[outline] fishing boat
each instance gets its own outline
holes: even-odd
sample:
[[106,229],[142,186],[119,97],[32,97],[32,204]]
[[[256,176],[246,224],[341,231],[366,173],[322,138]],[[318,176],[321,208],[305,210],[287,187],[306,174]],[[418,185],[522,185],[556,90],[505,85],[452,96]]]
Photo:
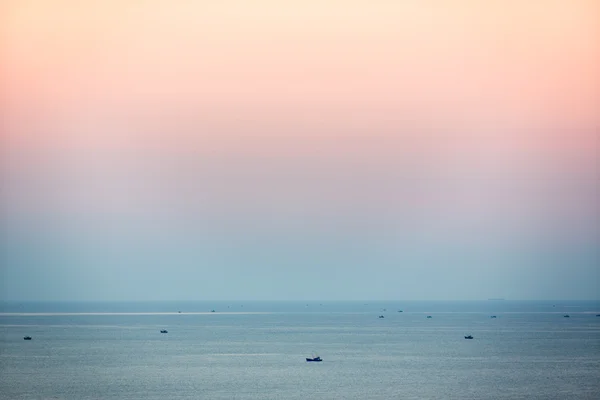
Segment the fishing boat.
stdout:
[[160,333],[165,333],[165,334],[169,332],[166,330],[160,330]]
[[471,335],[467,335],[469,336],[464,336],[465,339],[473,339],[473,336]]
[[25,335],[24,340],[32,340],[32,337],[28,336],[26,336]]
[[384,315],[379,315],[378,319],[379,317],[380,319],[385,318]]
[[313,358],[306,358],[306,361],[309,362],[321,362],[322,360],[320,356],[317,356]]

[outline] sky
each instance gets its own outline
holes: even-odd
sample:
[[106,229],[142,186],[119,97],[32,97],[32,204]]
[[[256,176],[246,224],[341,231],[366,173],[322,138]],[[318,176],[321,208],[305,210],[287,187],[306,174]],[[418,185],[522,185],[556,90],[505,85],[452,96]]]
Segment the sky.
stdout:
[[373,300],[586,299],[600,299],[600,3],[593,0],[438,0],[330,0],[182,1],[156,0],[2,0],[0,8],[0,300]]

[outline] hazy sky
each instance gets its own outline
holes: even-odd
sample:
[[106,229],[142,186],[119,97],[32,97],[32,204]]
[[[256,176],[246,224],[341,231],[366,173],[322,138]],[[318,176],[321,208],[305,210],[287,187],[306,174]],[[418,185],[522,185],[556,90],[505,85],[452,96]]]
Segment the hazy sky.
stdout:
[[600,2],[593,0],[338,0],[173,1],[167,0],[5,0],[0,3],[0,298],[11,300],[316,299],[600,299]]

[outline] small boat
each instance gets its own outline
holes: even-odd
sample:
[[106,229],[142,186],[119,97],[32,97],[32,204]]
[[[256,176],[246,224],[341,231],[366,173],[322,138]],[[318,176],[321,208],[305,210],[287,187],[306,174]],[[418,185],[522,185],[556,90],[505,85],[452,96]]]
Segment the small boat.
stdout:
[[166,330],[160,330],[160,333],[168,333],[168,331]]
[[596,317],[600,317],[600,314],[597,314]]
[[491,318],[497,318],[497,316],[493,315],[491,316],[489,317]]
[[26,336],[22,339],[27,340],[32,340],[32,337],[30,336]]
[[209,312],[213,313],[215,312],[215,311],[214,309]]
[[322,360],[320,356],[317,356],[313,358],[306,358],[306,361],[309,362],[321,362]]
[[471,335],[467,335],[469,336],[464,336],[465,339],[473,339],[473,336]]
[[404,311],[402,310],[398,310],[399,313],[402,313]]
[[562,316],[565,318],[569,318],[571,317],[567,314],[567,315]]
[[381,318],[386,318],[382,315],[378,315],[380,316],[377,318],[383,319]]
[[428,319],[431,319],[433,317],[431,316],[427,316]]

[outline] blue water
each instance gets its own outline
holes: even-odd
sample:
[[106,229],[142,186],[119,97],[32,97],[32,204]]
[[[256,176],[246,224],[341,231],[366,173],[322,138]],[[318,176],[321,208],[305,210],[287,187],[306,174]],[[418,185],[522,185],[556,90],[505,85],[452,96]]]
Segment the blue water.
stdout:
[[[600,302],[522,302],[500,301],[468,302],[236,302],[94,303],[1,303],[0,308],[0,399],[305,399],[309,397],[334,399],[600,399],[600,316]],[[305,358],[317,353],[325,360],[321,363],[306,363]],[[24,342],[23,335],[32,335],[33,340]],[[466,334],[473,334],[474,340],[464,340]],[[159,329],[168,329],[169,334],[160,334]]]

